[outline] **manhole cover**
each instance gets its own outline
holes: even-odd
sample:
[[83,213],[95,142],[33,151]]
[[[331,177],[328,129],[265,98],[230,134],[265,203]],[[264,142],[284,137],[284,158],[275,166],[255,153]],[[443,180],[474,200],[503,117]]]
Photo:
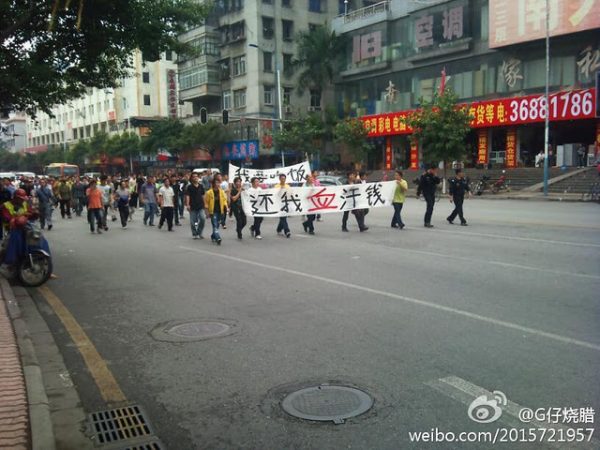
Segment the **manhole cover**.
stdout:
[[196,320],[172,321],[165,323],[159,325],[152,330],[151,334],[156,340],[171,342],[187,342],[196,341],[225,336],[232,334],[234,332],[235,322],[223,319],[198,319]]
[[230,330],[230,326],[226,324],[218,322],[207,322],[193,322],[176,325],[166,330],[167,333],[176,336],[188,338],[204,338],[215,337],[228,332]]
[[285,397],[282,403],[283,410],[292,416],[304,419],[318,421],[332,421],[337,424],[343,423],[345,419],[357,416],[366,412],[373,406],[373,399],[365,392],[358,389],[344,386],[334,385],[320,385],[299,390],[292,393]]

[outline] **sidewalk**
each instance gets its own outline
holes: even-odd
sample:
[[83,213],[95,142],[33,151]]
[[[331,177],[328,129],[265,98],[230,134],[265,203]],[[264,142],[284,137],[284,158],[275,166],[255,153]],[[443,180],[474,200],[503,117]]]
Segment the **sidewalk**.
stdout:
[[4,299],[4,295],[0,295],[0,450],[25,450],[30,448],[30,420],[25,378],[15,332],[9,314],[9,308],[16,307],[16,303],[12,305]]

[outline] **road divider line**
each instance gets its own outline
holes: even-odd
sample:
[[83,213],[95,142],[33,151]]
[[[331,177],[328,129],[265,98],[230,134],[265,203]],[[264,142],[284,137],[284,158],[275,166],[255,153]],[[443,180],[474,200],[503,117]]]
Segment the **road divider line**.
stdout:
[[[600,248],[600,244],[590,243],[583,243],[568,241],[560,241],[536,238],[532,238],[513,236],[500,235],[484,233],[470,232],[463,232],[438,229],[440,228],[436,228],[425,232],[430,233],[445,233],[463,236],[467,236],[487,237],[491,238],[509,240],[534,242],[557,245],[564,245],[582,247],[589,247]],[[407,227],[408,230],[425,231],[421,228],[411,227]]]
[[542,272],[557,275],[570,276],[577,277],[600,280],[600,276],[588,274],[584,274],[561,271],[530,266],[491,260],[479,259],[470,257],[460,256],[435,252],[431,252],[411,249],[403,247],[394,247],[395,249],[404,251],[410,253],[420,254],[428,256],[449,258],[455,260],[461,260],[472,263],[484,263],[503,267]]
[[[477,398],[484,395],[489,399],[497,399],[496,393],[503,390],[501,388],[492,392],[459,377],[453,376],[446,377],[424,383],[439,392],[463,404],[468,407]],[[548,420],[544,421],[532,420],[525,422],[521,419],[521,411],[524,409],[531,409],[522,406],[506,398],[506,405],[497,405],[503,411],[497,421],[505,423],[513,428],[525,428],[548,429],[562,430],[561,432],[564,436],[568,436],[567,431],[571,427]],[[584,443],[577,443],[576,448],[584,448],[595,449],[600,448],[600,442],[594,438],[590,442]],[[544,443],[554,448],[560,448],[564,447],[564,441],[562,444],[557,438],[556,442],[548,441],[544,441]],[[544,405],[545,409],[556,407],[561,405]],[[465,408],[465,416],[468,417],[467,408]],[[564,405],[564,407],[571,407],[574,405]],[[585,428],[584,423],[581,428]]]
[[417,299],[359,285],[299,271],[232,256],[180,245],[180,249],[242,263],[259,267],[272,271],[276,271],[335,285],[401,301],[445,312],[501,327],[518,331],[544,338],[597,351],[600,351],[600,345],[590,342],[580,340],[513,323],[484,316],[467,311],[442,305],[424,300]]
[[38,290],[59,318],[82,356],[90,373],[97,385],[101,395],[107,403],[118,403],[125,402],[126,398],[109,368],[83,329],[63,303],[48,287],[42,285]]

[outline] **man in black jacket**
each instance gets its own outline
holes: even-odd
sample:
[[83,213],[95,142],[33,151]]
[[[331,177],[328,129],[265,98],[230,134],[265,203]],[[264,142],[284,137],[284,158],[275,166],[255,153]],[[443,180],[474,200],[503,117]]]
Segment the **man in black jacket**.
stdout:
[[451,214],[445,219],[452,225],[454,220],[458,214],[462,226],[467,226],[467,223],[463,215],[463,204],[465,193],[471,194],[468,182],[464,177],[464,174],[461,169],[456,169],[456,176],[449,180],[449,194],[450,202],[454,203],[455,207]]
[[424,221],[424,226],[427,228],[432,228],[431,219],[435,202],[435,197],[437,186],[441,181],[439,177],[437,177],[437,166],[431,165],[427,171],[420,177],[417,192],[417,199],[422,193],[427,205]]

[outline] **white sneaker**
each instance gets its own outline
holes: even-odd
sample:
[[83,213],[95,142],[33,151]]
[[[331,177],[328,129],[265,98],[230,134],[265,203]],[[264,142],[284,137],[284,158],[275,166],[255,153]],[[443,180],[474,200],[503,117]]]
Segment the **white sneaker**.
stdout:
[[198,240],[199,238],[199,236],[195,235],[193,237],[194,240]]
[[255,239],[260,240],[262,240],[262,236],[260,235],[256,236],[255,235]]

